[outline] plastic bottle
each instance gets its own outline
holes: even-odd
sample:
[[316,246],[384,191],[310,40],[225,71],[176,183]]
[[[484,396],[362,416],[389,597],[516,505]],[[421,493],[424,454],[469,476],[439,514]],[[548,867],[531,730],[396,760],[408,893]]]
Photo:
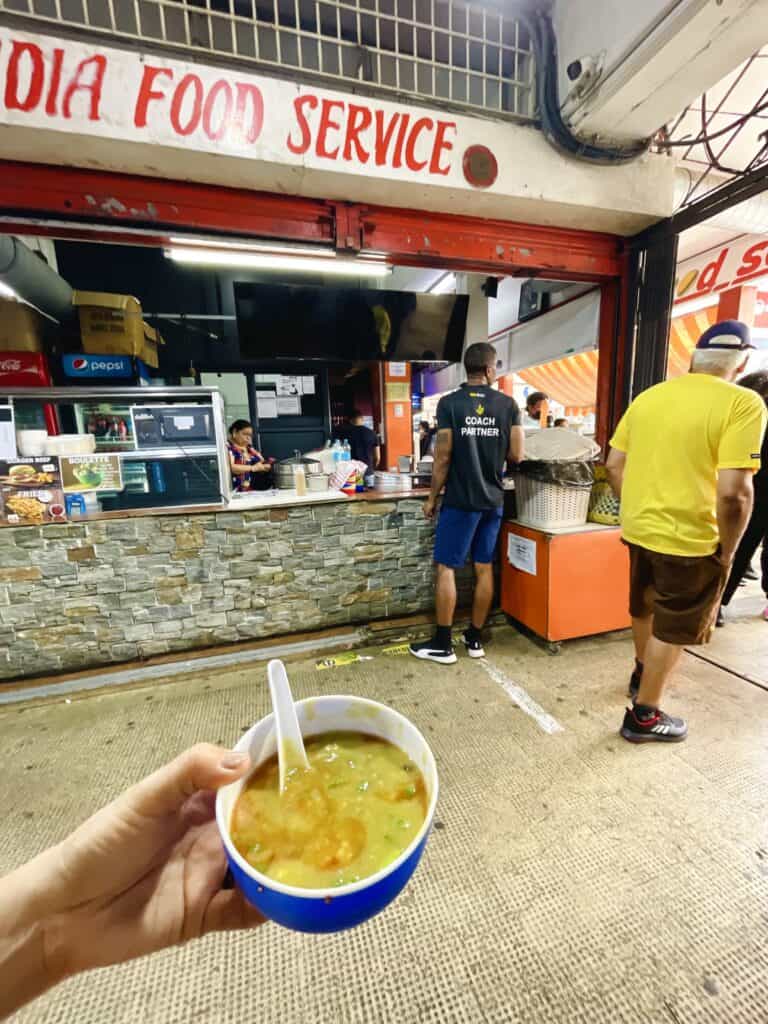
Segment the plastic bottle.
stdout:
[[345,462],[351,460],[351,446],[349,441],[346,438],[343,443],[343,453],[342,457]]
[[297,496],[302,497],[306,495],[307,491],[305,470],[303,465],[299,464],[294,467],[294,480]]
[[338,438],[334,442],[332,447],[334,468],[341,461],[343,456],[343,452],[341,444]]

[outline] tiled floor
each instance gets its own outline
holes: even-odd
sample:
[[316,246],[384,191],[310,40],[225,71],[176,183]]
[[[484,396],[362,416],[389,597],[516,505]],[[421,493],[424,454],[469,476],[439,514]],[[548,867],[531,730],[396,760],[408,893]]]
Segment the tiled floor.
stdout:
[[[311,1024],[488,1022],[705,1024],[752,1024],[768,1021],[768,690],[688,655],[669,697],[669,709],[690,717],[690,740],[678,746],[632,747],[617,736],[632,648],[624,636],[566,644],[562,656],[551,657],[509,629],[502,629],[487,650],[493,665],[563,725],[563,732],[548,735],[477,662],[443,668],[379,654],[371,661],[320,672],[308,661],[289,666],[296,696],[346,691],[384,700],[415,720],[433,745],[441,775],[439,822],[414,881],[388,912],[352,932],[325,937],[297,935],[270,925],[251,934],[222,935],[136,963],[73,980],[17,1015],[22,1024],[105,1024],[113,1022]],[[0,711],[0,738],[4,767],[0,777],[0,869],[9,868],[52,841],[130,782],[192,742],[204,738],[229,744],[268,709],[264,666],[191,678],[160,685]],[[746,595],[733,604],[733,620],[707,653],[768,685],[768,623],[757,621],[758,597]]]

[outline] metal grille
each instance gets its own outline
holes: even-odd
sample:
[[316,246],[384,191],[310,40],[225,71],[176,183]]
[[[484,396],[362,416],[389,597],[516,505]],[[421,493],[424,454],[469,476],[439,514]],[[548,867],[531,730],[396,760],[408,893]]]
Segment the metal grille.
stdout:
[[429,101],[528,120],[535,116],[534,66],[530,39],[524,25],[495,7],[449,0],[0,0],[0,10],[38,20],[148,44],[232,58],[252,64],[385,90]]

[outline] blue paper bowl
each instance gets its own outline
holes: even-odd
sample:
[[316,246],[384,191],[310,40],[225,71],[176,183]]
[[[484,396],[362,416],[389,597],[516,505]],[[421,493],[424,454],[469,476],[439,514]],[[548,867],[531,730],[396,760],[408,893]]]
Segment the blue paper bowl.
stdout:
[[[306,889],[282,884],[254,869],[237,851],[232,841],[229,826],[234,805],[247,779],[224,788],[217,795],[216,816],[229,864],[236,883],[247,899],[268,918],[290,929],[307,932],[335,932],[358,925],[380,912],[399,894],[415,870],[425,847],[434,816],[438,795],[438,779],[434,757],[424,737],[408,719],[385,705],[355,696],[322,696],[296,702],[296,708],[303,736],[308,737],[332,731],[357,731],[388,740],[406,753],[420,769],[424,777],[428,799],[428,811],[420,831],[399,857],[383,870],[358,882],[329,889]],[[271,713],[251,728],[235,746],[235,750],[248,752],[255,768],[275,754],[277,742]]]

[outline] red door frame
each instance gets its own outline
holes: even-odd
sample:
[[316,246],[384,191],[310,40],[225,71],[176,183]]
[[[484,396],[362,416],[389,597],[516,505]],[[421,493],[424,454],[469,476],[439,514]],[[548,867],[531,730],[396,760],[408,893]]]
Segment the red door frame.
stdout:
[[433,266],[498,275],[548,276],[564,280],[597,282],[601,289],[597,439],[604,444],[621,411],[622,336],[618,329],[626,301],[627,266],[622,238],[607,234],[413,210],[318,200],[74,168],[0,161],[0,226],[5,230],[105,241],[163,245],[171,235],[192,231],[310,243],[340,251],[385,253],[395,264]]

